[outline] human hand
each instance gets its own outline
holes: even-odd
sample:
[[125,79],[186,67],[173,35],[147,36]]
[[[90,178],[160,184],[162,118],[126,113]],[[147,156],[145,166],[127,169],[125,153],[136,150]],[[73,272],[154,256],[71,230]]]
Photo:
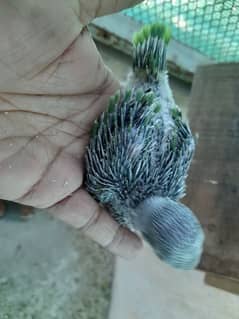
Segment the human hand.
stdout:
[[104,109],[110,96],[118,89],[119,83],[104,64],[85,25],[97,16],[116,11],[139,2],[127,0],[122,1],[98,0],[55,0],[49,1],[23,0],[19,2],[11,0],[0,3],[0,171],[0,198],[47,210],[67,223],[82,230],[93,239],[111,251],[126,257],[131,257],[142,246],[139,237],[118,225],[93,199],[83,188],[83,159],[92,123]]

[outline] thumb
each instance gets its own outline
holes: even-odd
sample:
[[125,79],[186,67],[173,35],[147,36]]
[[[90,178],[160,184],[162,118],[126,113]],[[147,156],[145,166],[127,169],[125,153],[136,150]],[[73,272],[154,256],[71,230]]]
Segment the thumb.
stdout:
[[140,238],[129,230],[120,226],[85,190],[79,189],[69,197],[50,208],[48,210],[51,214],[72,226],[83,231],[86,235],[110,251],[125,258],[132,258],[142,246]]

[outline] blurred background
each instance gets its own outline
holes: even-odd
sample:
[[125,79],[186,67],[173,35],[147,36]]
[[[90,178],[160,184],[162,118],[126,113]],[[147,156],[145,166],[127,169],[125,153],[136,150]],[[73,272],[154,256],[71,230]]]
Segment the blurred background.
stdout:
[[174,0],[170,1],[160,0],[145,0],[138,6],[123,12],[137,21],[144,23],[151,23],[157,20],[161,20],[168,24],[171,28],[174,38],[186,45],[219,62],[234,62],[239,60],[239,53],[238,49],[239,43],[239,32],[238,28],[239,18],[239,1],[205,0]]
[[35,210],[30,211],[11,203],[6,203],[7,209],[0,221],[0,319],[123,319],[203,319],[207,317],[211,319],[238,319],[239,307],[239,215],[238,207],[239,189],[239,151],[238,147],[239,117],[238,107],[239,67],[239,1],[146,0],[134,8],[109,16],[96,19],[89,27],[105,62],[123,83],[131,68],[132,36],[142,25],[150,22],[161,21],[167,23],[172,29],[173,38],[168,48],[168,66],[171,87],[176,101],[189,121],[198,143],[197,153],[188,178],[188,193],[185,201],[197,214],[203,225],[206,235],[205,252],[198,270],[185,272],[173,269],[159,261],[146,244],[137,258],[129,262],[115,257],[73,229],[47,215]]

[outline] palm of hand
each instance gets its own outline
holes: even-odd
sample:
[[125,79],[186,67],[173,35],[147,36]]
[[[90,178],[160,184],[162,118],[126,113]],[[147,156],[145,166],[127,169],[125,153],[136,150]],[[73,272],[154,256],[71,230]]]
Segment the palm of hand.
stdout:
[[[130,255],[139,244],[133,234],[119,227],[94,201],[82,187],[83,179],[83,159],[92,123],[105,107],[108,99],[119,86],[109,70],[105,67],[87,30],[83,29],[81,25],[74,22],[74,32],[70,32],[67,36],[60,38],[57,57],[54,56],[56,48],[52,45],[52,53],[46,41],[46,58],[44,62],[38,63],[30,55],[28,60],[22,57],[23,62],[18,72],[12,72],[0,63],[0,73],[5,76],[5,81],[0,81],[0,125],[1,129],[0,152],[0,198],[10,200],[40,208],[48,208],[60,218],[76,227],[84,228],[89,235],[104,246],[110,246],[110,249],[124,255]],[[40,43],[41,51],[44,44]],[[65,40],[69,42],[65,47]],[[31,54],[36,55],[36,51]]]

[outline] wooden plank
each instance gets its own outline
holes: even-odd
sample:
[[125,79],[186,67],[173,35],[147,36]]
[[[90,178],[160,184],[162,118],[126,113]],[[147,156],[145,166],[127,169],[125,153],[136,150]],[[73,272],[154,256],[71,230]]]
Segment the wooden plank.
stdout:
[[204,282],[208,285],[214,287],[231,293],[237,295],[239,295],[239,280],[237,280],[211,273],[206,273]]
[[199,269],[234,278],[239,278],[239,64],[217,64],[219,65],[204,66],[200,67],[196,73],[194,79],[189,110],[189,119],[192,130],[198,137],[198,142],[195,156],[190,171],[188,179],[188,194],[184,201],[189,206],[196,212],[203,225],[206,235],[206,240],[204,254]]

